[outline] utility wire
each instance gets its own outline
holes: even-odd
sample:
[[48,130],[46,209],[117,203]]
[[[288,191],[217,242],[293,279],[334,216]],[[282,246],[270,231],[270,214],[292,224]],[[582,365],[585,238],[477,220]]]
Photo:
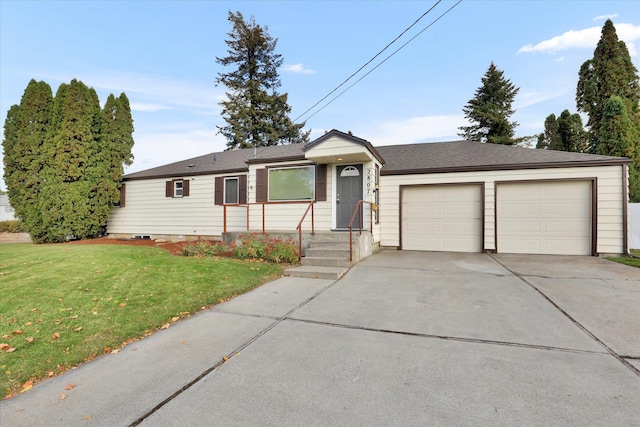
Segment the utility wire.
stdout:
[[293,120],[293,122],[297,122],[299,118],[303,117],[307,113],[321,103],[345,84],[379,56],[413,27],[436,7],[442,0],[438,0],[433,6],[424,13],[415,21],[386,46],[356,71],[325,96]]
[[[388,56],[365,74],[349,86],[333,98],[323,106],[305,119],[306,122],[341,96],[366,77],[402,49],[447,14],[463,1],[462,0],[458,0],[455,4],[443,13],[413,37]],[[295,122],[301,117],[328,97],[347,82],[353,75],[342,83],[331,92],[319,101],[293,121]],[[435,7],[434,5],[427,13]],[[357,70],[360,71],[364,66]],[[366,65],[372,61],[369,61]]]

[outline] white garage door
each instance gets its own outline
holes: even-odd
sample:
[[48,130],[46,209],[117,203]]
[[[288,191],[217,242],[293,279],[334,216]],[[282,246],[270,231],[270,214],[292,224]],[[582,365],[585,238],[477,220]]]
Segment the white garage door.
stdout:
[[402,194],[402,249],[407,250],[472,252],[480,252],[482,248],[482,226],[481,222],[482,214],[481,201],[482,193],[480,185],[429,185],[404,188]]
[[503,253],[591,255],[591,181],[564,181],[562,182],[501,183],[497,184],[497,251]]

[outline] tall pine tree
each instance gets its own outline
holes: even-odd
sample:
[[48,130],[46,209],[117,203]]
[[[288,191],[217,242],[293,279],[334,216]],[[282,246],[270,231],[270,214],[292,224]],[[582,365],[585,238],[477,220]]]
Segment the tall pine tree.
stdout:
[[632,62],[627,48],[624,42],[619,40],[614,26],[611,20],[607,20],[602,29],[601,37],[593,54],[593,58],[584,62],[579,71],[579,79],[577,84],[576,99],[578,111],[586,113],[588,117],[587,125],[590,132],[591,151],[595,153],[599,144],[598,133],[601,125],[605,107],[611,96],[616,95],[622,99],[635,126],[638,126],[638,105],[640,101],[640,85],[637,70]]
[[508,145],[514,145],[517,141],[514,137],[518,123],[509,121],[515,111],[512,107],[515,97],[520,90],[512,82],[504,77],[504,72],[498,69],[492,62],[482,79],[482,85],[476,90],[474,98],[470,100],[463,109],[465,116],[471,124],[459,128],[462,132],[457,135],[469,140]]
[[227,149],[233,149],[294,143],[308,142],[310,132],[302,132],[305,123],[295,124],[289,117],[292,108],[287,103],[288,93],[279,94],[277,90],[281,84],[277,69],[281,66],[283,60],[280,54],[275,53],[277,41],[268,34],[268,28],[256,24],[253,16],[247,23],[240,12],[229,12],[228,19],[232,25],[232,30],[228,34],[229,38],[224,42],[228,45],[227,56],[221,58],[217,57],[216,62],[221,65],[235,67],[232,71],[217,74],[216,85],[221,83],[228,88],[227,96],[228,100],[220,102],[223,117],[226,122],[226,126],[218,126],[218,131],[227,138]]

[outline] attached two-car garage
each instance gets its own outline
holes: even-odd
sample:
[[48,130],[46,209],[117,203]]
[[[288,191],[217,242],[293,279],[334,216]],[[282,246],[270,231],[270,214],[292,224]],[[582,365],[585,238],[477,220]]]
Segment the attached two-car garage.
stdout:
[[[593,253],[592,208],[593,180],[544,180],[540,181],[507,181],[494,183],[494,210],[496,251],[502,253],[589,255]],[[404,186],[401,190],[401,249],[408,250],[470,252],[481,252],[484,248],[484,213],[485,187],[484,183],[473,184],[427,185]]]

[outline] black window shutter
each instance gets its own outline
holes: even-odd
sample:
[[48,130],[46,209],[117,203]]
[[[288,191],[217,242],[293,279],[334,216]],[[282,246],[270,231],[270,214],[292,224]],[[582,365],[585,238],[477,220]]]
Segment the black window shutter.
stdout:
[[317,164],[316,167],[316,176],[315,201],[327,201],[327,164]]
[[266,180],[267,170],[265,169],[256,169],[256,202],[267,202],[267,184]]
[[215,205],[222,205],[223,203],[223,192],[224,178],[222,177],[216,177],[215,180],[214,197],[214,201]]
[[189,195],[189,186],[190,182],[188,179],[182,181],[183,183],[183,197],[188,197]]
[[124,183],[121,184],[120,193],[120,197],[119,206],[122,208],[124,208],[126,204],[126,184]]
[[239,178],[239,200],[238,200],[240,204],[246,204],[247,202],[247,197],[246,199],[247,191],[247,176],[245,175],[241,175],[237,178]]
[[166,181],[165,186],[165,196],[168,197],[173,197],[173,181]]

